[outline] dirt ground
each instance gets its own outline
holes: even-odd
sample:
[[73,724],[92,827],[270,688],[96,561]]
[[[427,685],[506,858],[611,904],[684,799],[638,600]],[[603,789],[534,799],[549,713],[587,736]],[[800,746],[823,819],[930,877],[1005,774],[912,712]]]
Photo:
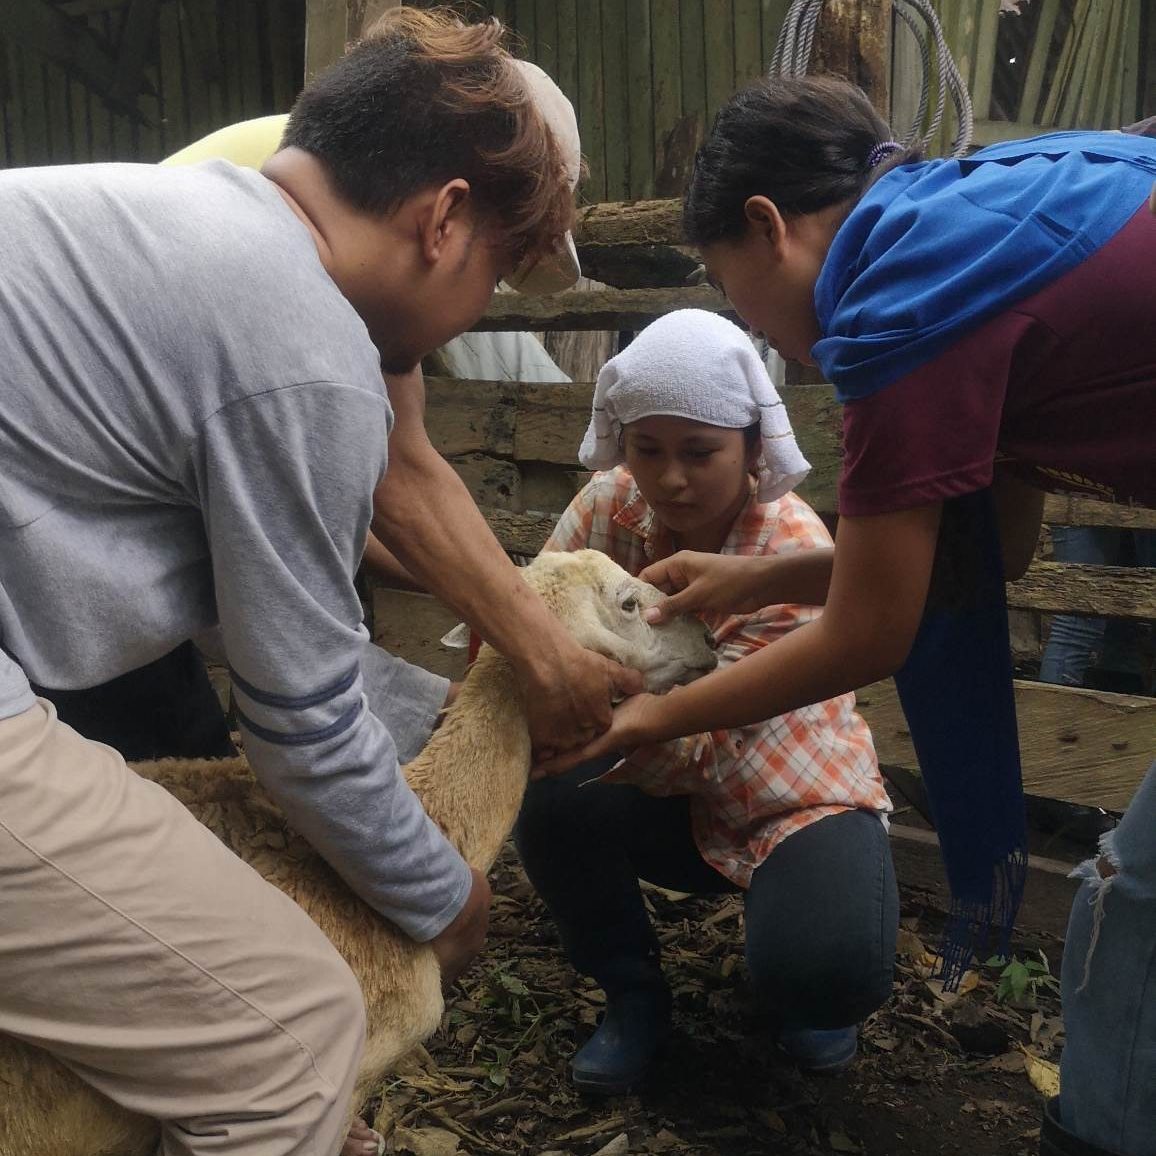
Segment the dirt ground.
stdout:
[[[567,1061],[598,1021],[600,994],[566,966],[549,921],[509,849],[493,873],[495,904],[488,950],[457,988],[429,1051],[396,1075],[373,1108],[394,1152],[425,1156],[459,1153],[519,1156],[625,1156],[629,1153],[741,1156],[769,1153],[862,1153],[868,1156],[1024,1156],[1035,1152],[1043,1097],[1031,1081],[1046,1079],[1046,1061],[1056,1061],[1062,1042],[1058,997],[1046,988],[1016,1004],[995,998],[1000,968],[980,968],[963,984],[973,989],[960,996],[945,995],[928,976],[926,948],[936,943],[942,923],[942,888],[902,879],[903,923],[893,999],[862,1028],[860,1059],[851,1071],[837,1078],[805,1078],[776,1055],[743,986],[741,905],[737,899],[678,899],[649,891],[675,997],[675,1034],[660,1064],[638,1094],[602,1100],[580,1096],[567,1083]],[[1037,959],[1040,949],[1058,976],[1062,943],[1052,934],[1028,929],[1012,946],[1019,959]],[[1056,916],[1035,923],[1056,926]]]

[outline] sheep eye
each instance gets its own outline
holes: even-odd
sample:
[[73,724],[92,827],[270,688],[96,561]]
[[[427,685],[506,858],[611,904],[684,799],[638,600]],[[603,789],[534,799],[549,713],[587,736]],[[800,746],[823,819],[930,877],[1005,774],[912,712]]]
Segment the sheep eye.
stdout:
[[636,611],[639,605],[637,597],[631,596],[624,601],[621,605],[621,609],[627,613],[632,613]]

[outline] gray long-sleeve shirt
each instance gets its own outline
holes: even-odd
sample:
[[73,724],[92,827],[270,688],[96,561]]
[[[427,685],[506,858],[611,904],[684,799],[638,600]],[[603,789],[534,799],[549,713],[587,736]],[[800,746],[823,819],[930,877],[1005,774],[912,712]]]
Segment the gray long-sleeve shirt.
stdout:
[[62,688],[91,686],[146,663],[219,621],[251,764],[293,823],[368,902],[418,940],[435,936],[459,911],[471,887],[468,868],[424,812],[398,772],[398,749],[412,757],[444,697],[447,683],[370,647],[352,579],[369,524],[372,490],[384,472],[391,415],[376,352],[363,323],[326,274],[310,234],[267,179],[222,161],[185,169],[109,164],[0,172],[0,719],[32,706],[28,680]]

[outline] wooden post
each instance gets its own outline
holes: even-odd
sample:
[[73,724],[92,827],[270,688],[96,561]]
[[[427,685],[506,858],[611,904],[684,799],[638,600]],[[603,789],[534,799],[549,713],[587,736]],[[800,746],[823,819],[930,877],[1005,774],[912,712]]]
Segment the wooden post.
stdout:
[[401,6],[402,0],[306,0],[305,69],[306,81],[339,58],[350,43],[357,39],[387,10]]
[[823,9],[818,30],[814,71],[842,76],[863,89],[885,120],[889,114],[889,92],[892,13],[892,0],[828,0]]

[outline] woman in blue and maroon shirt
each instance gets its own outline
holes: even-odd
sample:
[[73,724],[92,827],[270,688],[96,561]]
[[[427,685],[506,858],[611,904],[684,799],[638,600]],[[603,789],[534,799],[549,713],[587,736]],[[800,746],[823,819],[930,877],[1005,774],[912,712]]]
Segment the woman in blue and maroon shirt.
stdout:
[[[642,574],[673,592],[667,610],[737,611],[771,602],[825,603],[822,617],[738,664],[662,698],[640,695],[620,706],[613,729],[578,758],[670,739],[713,725],[741,726],[895,675],[933,805],[956,904],[944,971],[955,977],[989,926],[1010,924],[1025,871],[1023,813],[1002,581],[1025,570],[1037,541],[1045,489],[1156,507],[1156,220],[1146,206],[1156,175],[1156,140],[1124,133],[1065,133],[996,145],[962,160],[920,161],[889,140],[888,130],[859,90],[833,80],[782,77],[746,88],[724,108],[699,152],[684,206],[688,241],[698,246],[709,276],[747,323],[785,356],[821,366],[844,406],[844,460],[836,548],[787,558],[745,559],[681,553]],[[1156,767],[1087,875],[1069,933],[1063,978],[1067,1035],[1061,1099],[1048,1107],[1041,1144],[1045,1153],[1098,1152],[1156,1156],[1156,833]]]

